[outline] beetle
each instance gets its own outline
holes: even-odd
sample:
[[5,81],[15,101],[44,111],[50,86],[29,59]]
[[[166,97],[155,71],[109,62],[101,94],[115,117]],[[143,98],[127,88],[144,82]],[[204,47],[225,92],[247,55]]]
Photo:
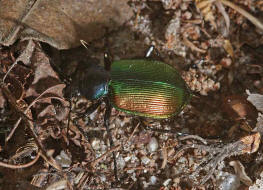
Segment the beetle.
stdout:
[[[104,124],[109,136],[110,144],[113,147],[113,143],[108,126],[111,110],[111,106],[120,111],[137,116],[146,117],[157,119],[164,119],[172,117],[180,113],[189,102],[191,98],[192,94],[187,85],[175,68],[161,61],[151,60],[147,58],[140,59],[128,59],[115,61],[111,62],[109,58],[108,54],[104,54],[104,60],[105,68],[98,67],[97,65],[91,64],[88,67],[87,71],[83,72],[81,77],[78,73],[78,77],[84,78],[76,86],[75,93],[84,96],[90,100],[104,100],[106,104],[106,109],[104,117]],[[88,114],[93,112],[100,105],[101,101],[98,101],[90,107],[87,112]],[[113,151],[114,163],[115,177],[117,181],[117,172],[115,155]],[[151,46],[146,55],[146,58],[154,50]]]
[[84,80],[78,83],[77,89],[78,93],[90,100],[98,100],[103,98],[107,98],[110,105],[116,109],[133,115],[158,119],[164,119],[172,117],[180,113],[185,106],[189,103],[192,95],[187,85],[175,68],[160,61],[145,59],[127,59],[123,60],[113,61],[108,70],[92,65],[85,73]]

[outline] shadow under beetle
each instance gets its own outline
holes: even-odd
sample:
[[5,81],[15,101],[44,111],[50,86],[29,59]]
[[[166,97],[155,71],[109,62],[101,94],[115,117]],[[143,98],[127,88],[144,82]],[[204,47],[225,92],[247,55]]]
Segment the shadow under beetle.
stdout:
[[[90,100],[104,100],[106,104],[106,109],[104,119],[104,124],[108,133],[111,146],[113,146],[113,142],[109,130],[109,119],[111,111],[111,106],[120,111],[121,111],[138,116],[159,119],[165,119],[176,115],[181,112],[183,108],[187,105],[190,100],[192,95],[185,82],[175,68],[160,61],[149,60],[149,55],[153,50],[153,45],[148,51],[145,59],[134,59],[120,60],[111,62],[107,54],[105,54],[104,59],[105,68],[104,69],[97,66],[90,66],[87,73],[85,73],[85,79],[78,84],[78,93]],[[89,108],[87,113],[91,113],[97,109],[101,102],[102,101],[98,101]],[[113,153],[115,169],[115,176],[117,181],[117,172],[115,154]]]

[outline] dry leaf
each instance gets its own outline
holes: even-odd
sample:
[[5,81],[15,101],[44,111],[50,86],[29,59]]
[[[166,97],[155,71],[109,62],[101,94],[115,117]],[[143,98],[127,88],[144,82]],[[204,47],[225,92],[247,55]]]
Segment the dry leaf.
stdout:
[[112,1],[104,0],[97,1],[89,0],[82,1],[64,0],[21,0],[17,1],[3,0],[0,3],[0,43],[8,46],[14,43],[16,39],[34,39],[45,42],[59,49],[66,49],[74,47],[80,44],[80,38],[88,42],[101,37],[107,32],[115,29],[127,21],[133,14],[132,10],[128,5],[128,0],[110,0]]
[[255,93],[253,94],[249,92],[251,91],[247,90],[246,89],[246,94],[247,92],[248,96],[247,100],[253,104],[257,109],[259,111],[263,112],[263,95]]

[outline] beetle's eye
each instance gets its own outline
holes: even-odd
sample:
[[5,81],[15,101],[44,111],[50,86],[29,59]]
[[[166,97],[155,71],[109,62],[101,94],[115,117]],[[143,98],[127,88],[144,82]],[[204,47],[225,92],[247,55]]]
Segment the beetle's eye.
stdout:
[[92,95],[94,97],[90,97],[93,99],[97,99],[107,94],[107,82],[104,82],[100,84],[93,87],[92,92],[93,90]]

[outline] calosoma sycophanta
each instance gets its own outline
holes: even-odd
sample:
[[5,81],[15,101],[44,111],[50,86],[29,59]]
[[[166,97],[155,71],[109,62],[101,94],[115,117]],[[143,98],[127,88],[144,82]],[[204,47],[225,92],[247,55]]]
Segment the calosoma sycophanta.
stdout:
[[162,62],[158,61],[143,59],[132,59],[128,60],[124,60],[114,61],[109,72],[92,68],[86,73],[85,80],[81,82],[79,89],[81,93],[89,99],[99,99],[103,97],[107,97],[111,105],[118,110],[131,114],[139,116],[160,119],[172,117],[180,112],[189,101],[191,97],[191,93],[186,84],[177,71],[171,66]]
[[[145,59],[129,59],[125,60],[113,61],[110,66],[105,65],[105,69],[90,65],[83,80],[79,82],[77,90],[81,95],[86,97],[87,99],[94,100],[104,99],[106,103],[106,110],[104,122],[106,128],[109,134],[109,129],[108,129],[110,113],[111,111],[110,106],[112,106],[118,110],[137,116],[148,117],[156,119],[164,119],[174,116],[180,112],[190,100],[192,95],[184,80],[181,77],[177,70],[171,66],[160,61]],[[99,101],[88,110],[89,114],[99,106],[100,101]],[[117,172],[115,166],[115,176],[117,180]],[[112,139],[110,136],[110,144],[113,145]],[[116,167],[116,160],[114,159],[114,164]],[[108,58],[104,61],[109,63]]]
[[147,60],[136,60],[126,60],[114,61],[112,64],[110,74],[110,80],[108,84],[108,95],[110,102],[114,108],[132,114],[145,117],[158,118],[169,118],[179,113],[189,101],[191,94],[185,82],[174,68],[169,65],[159,61]]

